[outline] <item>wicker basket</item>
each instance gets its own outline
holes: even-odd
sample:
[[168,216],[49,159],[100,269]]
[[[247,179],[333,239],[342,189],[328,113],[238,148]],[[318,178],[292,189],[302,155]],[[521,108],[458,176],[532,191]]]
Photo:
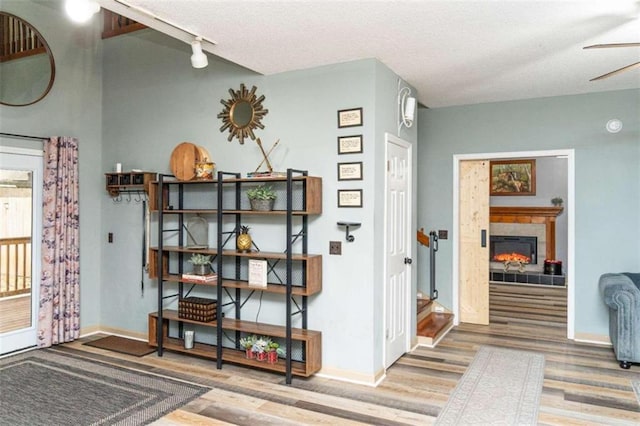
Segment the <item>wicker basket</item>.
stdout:
[[198,297],[188,297],[179,301],[178,308],[178,314],[179,318],[187,319],[196,321],[209,322],[216,320],[217,304],[216,300]]

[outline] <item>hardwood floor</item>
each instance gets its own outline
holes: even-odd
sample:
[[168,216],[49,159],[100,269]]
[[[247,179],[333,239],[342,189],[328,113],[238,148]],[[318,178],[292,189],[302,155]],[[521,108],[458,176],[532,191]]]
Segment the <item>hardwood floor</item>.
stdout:
[[435,349],[419,348],[404,356],[389,369],[383,382],[375,388],[318,377],[307,379],[294,378],[292,385],[286,385],[281,375],[226,364],[218,371],[210,361],[167,352],[160,358],[153,354],[138,358],[81,345],[81,341],[63,345],[58,349],[132,368],[168,375],[210,386],[212,390],[196,400],[157,421],[157,425],[207,425],[229,424],[250,425],[337,424],[421,425],[432,424],[480,346],[489,345],[542,352],[545,356],[545,376],[539,412],[539,425],[636,425],[640,423],[640,404],[636,399],[630,380],[640,380],[640,366],[635,365],[629,370],[621,370],[610,348],[572,342],[564,338],[564,329],[505,321],[487,326],[462,325],[453,329]]

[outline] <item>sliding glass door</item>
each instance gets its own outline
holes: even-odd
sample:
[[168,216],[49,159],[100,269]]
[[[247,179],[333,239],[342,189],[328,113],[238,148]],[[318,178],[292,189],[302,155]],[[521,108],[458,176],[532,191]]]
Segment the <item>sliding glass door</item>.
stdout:
[[37,342],[37,315],[40,275],[40,256],[42,197],[42,151],[0,147],[0,355],[35,346]]

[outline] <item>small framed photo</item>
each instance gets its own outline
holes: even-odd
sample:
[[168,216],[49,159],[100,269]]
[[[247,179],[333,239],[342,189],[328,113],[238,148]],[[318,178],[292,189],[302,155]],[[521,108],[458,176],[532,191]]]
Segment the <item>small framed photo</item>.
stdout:
[[362,197],[362,189],[349,189],[347,190],[337,190],[338,198],[338,207],[348,207],[357,208],[363,206]]
[[354,127],[358,126],[362,126],[363,122],[363,109],[362,107],[356,108],[341,110],[338,111],[338,128]]
[[536,194],[536,164],[535,159],[527,159],[523,160],[516,160],[494,161],[490,161],[490,196],[532,196]]
[[362,172],[363,162],[345,162],[343,163],[338,163],[338,181],[351,180],[363,180],[363,170]]
[[347,154],[363,153],[363,139],[362,135],[353,135],[351,136],[340,136],[337,138],[338,142],[338,155]]

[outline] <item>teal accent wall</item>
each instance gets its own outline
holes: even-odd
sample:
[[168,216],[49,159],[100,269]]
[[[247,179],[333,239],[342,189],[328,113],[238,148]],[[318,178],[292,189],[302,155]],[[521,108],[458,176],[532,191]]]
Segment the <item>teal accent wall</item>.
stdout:
[[[627,90],[590,94],[433,109],[420,109],[418,193],[418,225],[430,229],[450,229],[450,241],[441,240],[437,259],[438,283],[441,303],[451,307],[452,248],[451,239],[456,237],[456,230],[452,229],[453,217],[453,156],[457,154],[504,152],[562,149],[575,149],[575,258],[575,303],[576,309],[575,328],[576,334],[608,335],[607,313],[597,289],[598,279],[603,272],[640,271],[640,90]],[[605,123],[613,117],[622,120],[624,127],[620,133],[610,134],[605,129]],[[419,288],[428,289],[428,281],[420,275]],[[428,262],[428,253],[420,251],[420,263]]]
[[[263,158],[255,142],[246,139],[243,146],[218,131],[222,123],[216,116],[223,108],[220,100],[229,98],[228,89],[238,89],[241,83],[258,86],[258,94],[265,95],[264,107],[270,111],[263,120],[266,129],[256,131],[266,149],[280,140],[270,159],[275,170],[293,167],[323,178],[323,215],[310,219],[309,252],[323,254],[323,291],[309,300],[309,328],[323,331],[323,365],[330,374],[350,374],[367,380],[382,370],[381,346],[383,334],[382,297],[382,257],[384,132],[396,132],[397,76],[378,61],[370,59],[268,76],[262,76],[209,55],[209,66],[198,71],[190,67],[190,46],[149,30],[104,40],[103,119],[103,146],[102,169],[108,172],[118,161],[126,171],[134,168],[169,173],[169,159],[175,146],[186,140],[207,148],[218,170],[244,173],[255,169]],[[141,274],[142,206],[125,201],[116,204],[105,193],[101,201],[104,214],[102,233],[114,232],[114,244],[103,243],[101,307],[103,325],[146,334],[148,313],[157,309],[157,283]],[[265,294],[259,321],[284,323],[282,298]],[[337,182],[337,163],[341,161],[362,161],[364,180],[355,182]],[[363,188],[363,209],[337,208],[337,189]],[[338,156],[337,136],[363,134],[364,153]],[[337,129],[337,110],[363,107],[363,127]],[[256,236],[262,250],[279,250],[284,242],[283,228],[272,227],[267,239]],[[355,242],[346,243],[344,229],[337,226],[338,221],[360,221],[363,226],[354,231]],[[243,308],[243,316],[254,318],[258,313],[258,304],[255,298]],[[328,255],[329,241],[342,241],[342,256]],[[354,347],[361,348],[361,357],[345,357],[344,353]],[[406,137],[415,143],[418,132],[414,129]],[[168,299],[164,307],[174,307],[174,300]],[[153,240],[158,241],[154,218]]]
[[[104,190],[104,180],[100,166],[102,154],[101,145],[102,119],[102,53],[99,29],[96,25],[76,28],[64,17],[61,1],[24,1],[2,0],[1,9],[22,18],[38,29],[49,45],[55,58],[56,74],[52,89],[44,99],[35,104],[22,107],[12,107],[0,105],[0,132],[40,136],[73,136],[79,139],[80,210],[81,306],[81,327],[86,329],[100,325],[100,274],[102,253],[101,236],[101,221],[102,217],[101,202]],[[43,144],[34,141],[0,138],[0,144],[41,150]]]

